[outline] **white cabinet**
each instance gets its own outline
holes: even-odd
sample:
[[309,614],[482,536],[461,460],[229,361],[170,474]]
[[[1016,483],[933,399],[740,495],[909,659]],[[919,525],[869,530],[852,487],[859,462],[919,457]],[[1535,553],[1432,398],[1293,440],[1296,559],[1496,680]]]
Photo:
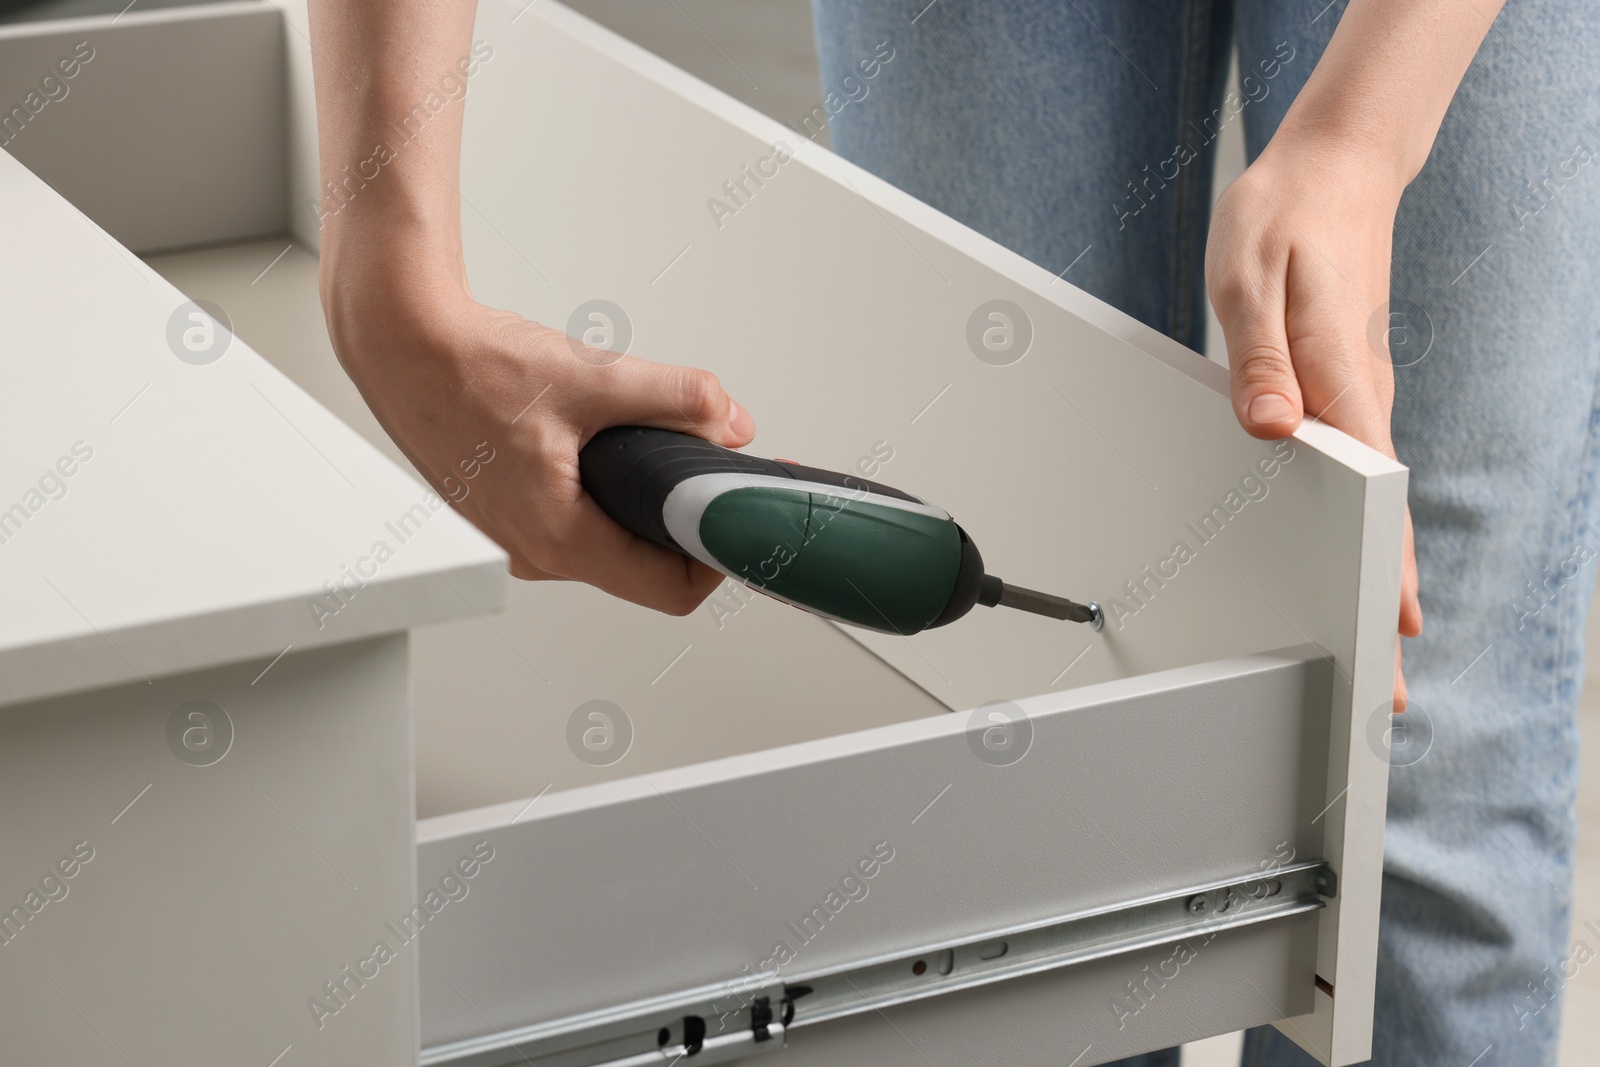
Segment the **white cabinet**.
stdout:
[[306,1004],[358,962],[414,900],[407,629],[473,612],[463,595],[491,607],[504,581],[500,551],[242,343],[194,312],[190,302],[9,156],[0,155],[3,390],[0,394],[0,802],[0,999],[5,1063],[152,1063],[407,1062],[414,1042],[413,952],[366,980],[350,980],[349,1009],[318,1028]]
[[[758,419],[760,451],[838,468],[890,454],[878,477],[949,508],[1005,579],[1107,606],[1104,632],[983,608],[953,626],[907,638],[845,630],[762,601],[670,620],[575,587],[514,587],[499,619],[490,552],[451,515],[433,519],[450,551],[396,555],[431,593],[378,608],[381,582],[353,600],[325,657],[399,656],[398,643],[359,638],[454,614],[470,617],[413,639],[420,791],[414,888],[392,865],[370,914],[394,923],[416,901],[427,919],[391,935],[332,917],[315,929],[245,907],[240,870],[218,867],[197,915],[270,942],[284,973],[234,1009],[238,1026],[335,1063],[326,1034],[377,999],[372,981],[318,1031],[305,999],[384,938],[418,966],[416,1016],[396,1002],[358,1058],[391,1063],[416,1032],[428,1064],[712,1062],[783,1049],[789,1061],[1088,1063],[1269,1021],[1332,1064],[1368,1055],[1405,470],[1330,428],[1312,422],[1285,445],[1250,440],[1233,423],[1222,370],[562,7],[483,4],[476,34],[487,50],[470,82],[461,209],[475,296],[566,328],[603,299],[637,355],[712,368]],[[291,229],[299,246],[260,280],[241,267],[266,246],[201,250],[151,260],[196,297],[228,291],[240,333],[366,434],[377,430],[308,338],[316,320],[309,254],[316,237],[304,12],[238,4],[94,24],[107,56],[126,31],[181,49],[180,28],[278,57],[289,100],[281,114],[220,92],[190,94],[181,113],[137,111],[165,134],[226,108],[220,153],[254,152],[289,176],[264,230]],[[362,547],[311,521],[377,485],[417,487],[369,456],[358,479],[327,442],[355,437],[254,361],[241,389],[219,390],[217,375],[150,414],[214,441],[245,440],[229,498],[281,514],[310,561],[256,549],[225,580],[208,570],[195,581],[222,617],[248,600],[258,573],[314,586]],[[169,378],[245,365],[243,358],[194,369],[165,352],[162,282],[13,165],[5,166],[7,222],[27,213],[52,270],[31,275],[38,301],[90,285],[78,263],[103,270],[71,313],[104,332],[59,346],[41,309],[7,352],[58,350],[89,367],[113,366],[106,337],[141,337]],[[159,603],[186,554],[140,555],[141,583],[93,559],[116,504],[69,512],[57,516],[81,553],[53,562],[78,590],[115,589],[131,611]],[[86,148],[64,129],[17,155],[45,177],[98,151],[108,189],[156,189],[172,164],[111,138]],[[629,708],[634,750],[605,768],[567,750],[568,721],[592,697]],[[184,632],[160,625],[141,648],[154,684],[206,663],[274,654],[221,639],[209,656],[179,661]],[[126,459],[124,485],[198,485],[181,450]],[[108,197],[104,225],[143,254],[199,239],[141,234],[139,203]],[[197,939],[171,965],[225,997],[231,957]],[[318,830],[360,851],[377,797],[366,808],[321,805]],[[36,29],[0,35],[0,70],[28,69],[60,43]],[[275,191],[238,188],[239,204],[215,203],[214,240],[238,241],[256,200]],[[194,504],[182,526],[203,548],[243,519]],[[5,848],[24,871],[54,863],[59,846],[29,837]],[[50,413],[16,437],[47,452],[73,422]],[[272,824],[239,827],[233,847],[246,856],[278,848]],[[125,1014],[126,1033],[156,1042],[153,990]],[[32,671],[36,619],[20,622],[10,664]],[[394,733],[365,760],[405,778]],[[306,723],[359,718],[365,697],[351,697]],[[731,217],[708,207],[734,180],[747,190]],[[79,971],[98,966],[79,941],[52,948]],[[307,883],[289,894],[314,915],[331,899]],[[150,91],[136,68],[114,86],[121,100]],[[4,268],[25,280],[31,259],[13,244]],[[255,522],[247,543],[274,545],[277,528]],[[100,369],[87,387],[121,395]],[[391,835],[403,800],[383,801]]]

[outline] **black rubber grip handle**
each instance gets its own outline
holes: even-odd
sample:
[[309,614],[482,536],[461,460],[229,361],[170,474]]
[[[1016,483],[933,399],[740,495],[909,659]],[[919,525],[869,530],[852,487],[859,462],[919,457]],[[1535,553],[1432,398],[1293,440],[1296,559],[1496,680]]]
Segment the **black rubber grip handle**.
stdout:
[[701,474],[734,473],[782,477],[847,488],[858,493],[866,491],[910,501],[918,499],[896,489],[855,476],[738,453],[685,433],[645,427],[628,426],[609,428],[596,434],[580,451],[579,464],[582,487],[612,519],[639,536],[682,552],[665,527],[662,511],[668,495],[682,481]]

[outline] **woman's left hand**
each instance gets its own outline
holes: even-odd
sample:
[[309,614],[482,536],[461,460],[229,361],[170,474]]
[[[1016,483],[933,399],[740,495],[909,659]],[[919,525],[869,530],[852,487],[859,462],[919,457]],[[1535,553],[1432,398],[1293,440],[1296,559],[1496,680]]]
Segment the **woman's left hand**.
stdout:
[[[1292,434],[1307,413],[1395,458],[1389,426],[1395,382],[1387,345],[1392,229],[1403,183],[1388,178],[1385,168],[1368,166],[1360,153],[1323,144],[1313,146],[1275,139],[1254,163],[1222,193],[1216,205],[1207,246],[1206,277],[1211,299],[1226,338],[1235,413],[1247,433],[1272,440]],[[1417,637],[1422,625],[1410,514],[1407,509],[1398,633]],[[1395,711],[1405,710],[1407,692],[1396,651]]]

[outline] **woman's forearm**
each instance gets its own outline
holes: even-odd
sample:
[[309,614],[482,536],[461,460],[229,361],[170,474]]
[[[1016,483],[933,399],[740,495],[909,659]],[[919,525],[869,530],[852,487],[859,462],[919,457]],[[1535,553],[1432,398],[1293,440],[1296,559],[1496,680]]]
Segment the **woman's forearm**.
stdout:
[[504,548],[517,578],[581,580],[638,603],[679,614],[690,612],[724,579],[712,568],[636,536],[611,521],[582,490],[577,455],[596,430],[619,425],[655,426],[691,434],[732,449],[754,437],[754,421],[706,371],[595,349],[557,330],[471,299],[462,262],[459,179],[461,134],[469,79],[495,56],[490,44],[472,41],[475,0],[310,0],[322,180],[320,282],[329,335],[341,363],[387,433],[438,493]]
[[368,264],[403,254],[409,269],[431,273],[430,283],[465,282],[461,275],[458,176],[466,84],[483,60],[471,39],[476,4],[472,2],[432,3],[421,0],[312,0],[310,7],[321,173],[319,214],[326,295],[331,272],[352,259]]
[[1351,0],[1324,54],[1283,121],[1278,136],[1290,140],[1356,150],[1399,192],[1416,176],[1425,161],[1455,91],[1505,0]]

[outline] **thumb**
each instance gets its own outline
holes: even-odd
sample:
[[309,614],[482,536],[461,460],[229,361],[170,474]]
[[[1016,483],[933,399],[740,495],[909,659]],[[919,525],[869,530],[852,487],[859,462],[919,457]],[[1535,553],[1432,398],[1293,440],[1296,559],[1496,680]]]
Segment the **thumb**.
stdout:
[[1227,345],[1233,406],[1239,422],[1248,433],[1258,438],[1277,439],[1293,433],[1302,420],[1303,400],[1289,351],[1285,326],[1285,301],[1281,282],[1273,290],[1251,296],[1224,294],[1212,301]]
[[638,424],[691,434],[725,447],[736,448],[749,443],[756,433],[751,415],[726,392],[714,374],[701,369],[656,363],[626,356],[606,370],[615,377],[603,391],[604,409],[598,412],[598,429],[616,425]]

